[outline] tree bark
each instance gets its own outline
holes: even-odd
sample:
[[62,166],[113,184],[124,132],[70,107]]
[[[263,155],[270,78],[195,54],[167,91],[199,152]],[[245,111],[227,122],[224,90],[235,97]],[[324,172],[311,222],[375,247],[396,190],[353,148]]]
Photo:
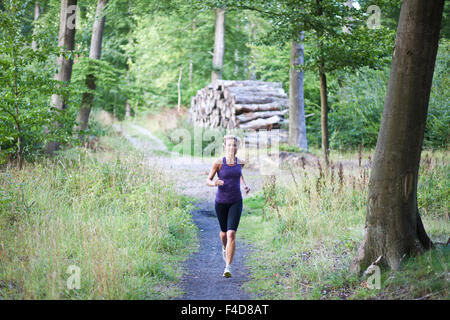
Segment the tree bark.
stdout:
[[177,111],[180,112],[181,102],[181,87],[182,73],[183,67],[180,68],[180,69],[178,81],[177,85],[178,93],[178,98]]
[[304,102],[303,79],[304,74],[303,71],[298,71],[297,67],[303,64],[304,57],[303,38],[303,31],[299,37],[299,43],[293,42],[291,44],[291,51],[290,62],[291,66],[290,70],[289,115],[289,144],[293,146],[297,146],[301,149],[306,151],[308,148],[306,134],[306,126],[304,110]]
[[[76,30],[75,25],[76,10],[77,0],[61,0],[60,23],[60,27],[58,39],[58,46],[62,48],[66,48],[67,51],[74,51],[75,35]],[[65,59],[62,55],[57,59],[58,71],[55,75],[55,80],[63,82],[70,82],[72,71],[72,67],[73,63],[72,59]],[[60,95],[52,94],[50,105],[57,109],[62,110],[66,109],[66,103]],[[55,141],[48,141],[44,149],[46,153],[51,154],[59,148],[59,142]],[[58,126],[57,122],[53,125]]]
[[326,167],[327,169],[329,166],[329,147],[328,124],[328,111],[327,88],[326,74],[323,70],[324,67],[323,62],[319,68],[320,87],[321,107],[321,120],[322,142],[322,151]]
[[126,101],[125,116],[126,118],[130,118],[131,116],[131,105],[129,101],[129,100]]
[[[321,108],[321,120],[322,142],[322,151],[324,159],[325,165],[325,173],[328,174],[329,162],[329,147],[328,124],[328,110],[327,87],[325,66],[325,62],[323,56],[321,56],[321,60],[318,67],[319,71],[320,86]],[[323,15],[322,2],[321,0],[316,0],[317,10],[318,17]],[[322,32],[317,33],[317,40],[319,44],[319,54],[322,55]]]
[[[40,8],[39,1],[36,0],[35,2],[34,13],[34,19],[35,23],[39,18],[40,14]],[[31,44],[32,49],[36,51],[37,49],[37,44],[36,40],[32,40],[32,46]]]
[[[238,66],[239,58],[239,50],[236,48],[234,52],[235,65],[234,72],[234,76],[237,76],[239,71],[239,64]],[[236,30],[239,30],[239,24],[236,25]]]
[[[189,64],[189,73],[188,77],[190,85],[192,83],[193,67],[193,60],[191,56]],[[196,29],[196,20],[194,17],[193,22],[193,33],[195,33]],[[193,54],[191,51],[191,55]]]
[[215,23],[215,39],[214,44],[213,63],[212,78],[212,82],[219,79],[222,79],[223,60],[225,47],[225,16],[226,10],[221,8],[215,8],[215,15],[216,18]]
[[[248,80],[256,80],[256,76],[255,72],[254,61],[251,61],[249,64]],[[255,23],[252,20],[250,27],[250,36],[252,44],[255,41],[256,37]]]
[[[99,60],[101,56],[101,52],[102,40],[104,30],[105,20],[104,10],[109,0],[98,0],[97,5],[96,14],[96,18],[94,22],[91,43],[89,59]],[[83,93],[82,100],[79,112],[77,117],[78,129],[81,130],[86,130],[88,123],[90,112],[92,107],[92,103],[94,98],[93,92],[96,88],[96,79],[95,74],[91,73],[86,76],[85,84],[90,91]]]
[[[131,116],[131,105],[129,100],[127,97],[126,101],[125,110],[125,118],[130,118]],[[130,85],[129,74],[129,68],[127,65],[127,74],[126,76],[128,85]]]
[[389,80],[382,121],[375,152],[372,171],[370,176],[366,219],[365,236],[350,270],[357,272],[362,271],[376,259],[382,255],[380,263],[395,270],[400,268],[403,257],[422,253],[433,246],[424,229],[417,206],[417,188],[419,165],[433,74],[438,45],[440,26],[443,12],[444,0],[409,0],[402,3]]

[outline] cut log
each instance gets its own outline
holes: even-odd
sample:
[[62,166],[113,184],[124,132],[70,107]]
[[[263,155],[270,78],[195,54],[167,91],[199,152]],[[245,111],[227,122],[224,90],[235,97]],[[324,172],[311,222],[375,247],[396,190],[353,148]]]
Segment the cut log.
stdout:
[[287,99],[287,95],[282,88],[275,88],[269,87],[271,88],[261,87],[228,87],[223,90],[223,96],[226,100],[233,96],[259,95],[264,95],[264,96],[268,95],[274,97]]
[[251,80],[216,80],[212,85],[214,90],[222,90],[226,87],[265,87],[282,88],[282,84],[279,82],[270,82]]
[[281,116],[283,116],[290,110],[287,109],[280,111],[270,111],[254,112],[244,113],[240,115],[237,115],[236,118],[239,122],[241,124],[245,123],[246,122],[260,118],[269,118],[276,115]]
[[243,113],[249,112],[268,111],[273,111],[280,110],[282,109],[283,103],[279,102],[274,102],[276,103],[258,104],[235,104],[234,108],[237,115]]
[[271,95],[254,94],[250,94],[248,95],[241,95],[235,96],[231,99],[234,103],[235,104],[260,104],[273,103],[277,102],[283,104],[288,105],[287,99],[286,99],[275,97]]
[[[213,128],[218,126],[231,129],[238,128],[245,124],[244,128],[275,128],[280,127],[284,116],[288,111],[288,103],[287,96],[280,83],[260,81],[238,80],[218,80],[197,91],[196,96],[191,98],[191,106],[188,116],[188,121],[200,126]],[[261,122],[251,122],[257,120],[266,120]]]
[[271,127],[273,127],[273,125],[278,124],[282,121],[281,117],[276,115],[276,116],[271,117],[266,119],[257,119],[240,125],[239,127],[243,129],[251,129],[253,130],[266,128]]

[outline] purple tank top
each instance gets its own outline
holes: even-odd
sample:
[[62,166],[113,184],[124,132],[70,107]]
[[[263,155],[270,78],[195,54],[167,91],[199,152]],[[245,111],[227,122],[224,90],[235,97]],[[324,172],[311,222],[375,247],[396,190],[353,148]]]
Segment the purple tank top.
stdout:
[[237,158],[235,158],[235,165],[231,166],[227,166],[225,157],[223,157],[223,163],[218,173],[219,179],[224,181],[224,184],[222,186],[218,186],[215,201],[219,203],[232,203],[242,199],[240,187],[240,177],[242,173],[242,169],[241,164],[237,164]]

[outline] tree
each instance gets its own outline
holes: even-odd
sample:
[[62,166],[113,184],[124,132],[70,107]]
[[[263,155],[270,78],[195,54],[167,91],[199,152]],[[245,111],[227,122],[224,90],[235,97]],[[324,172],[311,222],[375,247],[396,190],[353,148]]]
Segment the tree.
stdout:
[[[58,41],[58,46],[70,52],[74,50],[75,38],[75,30],[76,32],[75,24],[77,0],[61,0],[60,23],[60,27]],[[57,61],[58,67],[58,71],[55,75],[55,80],[66,83],[69,83],[71,79],[73,60],[70,56],[68,59],[65,55],[60,55]],[[62,96],[54,93],[51,98],[51,106],[59,110],[63,110],[66,109],[66,104]],[[50,154],[59,148],[59,141],[48,141],[45,147],[45,151]],[[57,121],[54,126],[58,126]]]
[[[39,18],[40,14],[40,10],[39,1],[37,0],[35,1],[34,14],[34,21],[36,22]],[[33,50],[37,50],[37,43],[35,39],[33,39],[32,44],[31,46]]]
[[222,79],[223,60],[225,48],[225,18],[226,10],[223,8],[215,8],[215,15],[216,18],[215,23],[215,31],[213,59],[213,68],[212,72],[211,81],[213,82],[218,79]]
[[[329,166],[328,127],[328,109],[327,74],[341,70],[351,71],[366,66],[376,69],[381,67],[388,62],[387,53],[390,47],[391,35],[390,31],[382,26],[375,30],[367,28],[366,22],[368,15],[364,11],[369,5],[368,1],[361,1],[362,11],[350,5],[352,1],[345,2],[334,0],[307,0],[303,1],[281,0],[274,1],[256,0],[244,0],[240,1],[228,0],[205,0],[203,5],[216,6],[226,6],[228,10],[237,9],[246,9],[256,11],[266,17],[271,21],[273,28],[266,38],[267,43],[283,43],[297,40],[301,32],[305,31],[305,40],[310,51],[305,54],[304,70],[314,70],[320,79],[321,103],[322,149],[326,166]],[[395,5],[386,0],[378,0],[377,2],[385,7]],[[349,26],[350,15],[352,19]]]
[[[89,59],[95,60],[99,60],[101,56],[102,41],[105,23],[106,18],[104,12],[106,6],[109,0],[98,0],[97,5],[96,13],[96,17],[94,22],[91,40]],[[92,103],[94,98],[94,93],[96,86],[96,74],[92,71],[86,75],[85,83],[88,91],[84,92],[79,112],[77,117],[78,129],[81,130],[86,130],[88,123],[90,112],[92,107]]]
[[[178,104],[178,82],[180,81],[181,95],[181,105],[186,106],[190,104],[190,98],[197,93],[198,89],[211,83],[212,63],[204,63],[211,60],[215,32],[214,27],[215,17],[210,8],[201,10],[179,7],[178,9],[187,10],[181,13],[163,14],[148,14],[140,18],[130,37],[133,41],[124,46],[130,59],[130,84],[134,87],[136,92],[132,106],[139,102],[140,108],[152,108]],[[224,53],[224,64],[222,70],[222,78],[229,79],[241,79],[247,75],[243,67],[245,57],[249,54],[250,49],[246,47],[247,35],[245,28],[247,18],[242,14],[230,13],[226,12],[226,30],[225,45],[228,49]],[[235,61],[235,48],[239,48],[239,61]],[[239,67],[238,74],[234,74],[236,63]],[[189,77],[189,71],[192,64],[191,81]],[[180,72],[181,67],[184,73],[180,79]],[[195,31],[192,25],[195,17]],[[235,27],[239,24],[239,28]]]
[[297,70],[303,64],[304,56],[303,40],[304,36],[302,32],[298,42],[291,42],[290,69],[290,73],[289,112],[289,145],[297,146],[304,150],[308,150],[306,135],[306,126],[304,110],[303,70]]
[[60,51],[54,46],[41,45],[38,51],[30,48],[31,38],[38,39],[40,35],[21,32],[26,24],[28,7],[18,0],[12,0],[7,3],[3,1],[4,6],[0,12],[0,159],[0,164],[16,159],[18,168],[22,169],[25,157],[32,156],[40,151],[47,138],[64,138],[58,131],[44,132],[44,127],[56,121],[64,123],[68,120],[50,108],[48,97],[54,93],[61,95],[67,94],[66,89],[57,86],[57,81],[52,79],[54,75],[50,68],[46,68],[48,64],[48,56],[59,55]]
[[418,255],[433,246],[424,229],[417,206],[417,187],[419,166],[435,62],[438,46],[440,27],[443,12],[444,0],[405,0],[402,4],[393,54],[391,70],[380,129],[376,146],[373,165],[370,176],[365,231],[365,235],[351,269],[353,271],[361,271],[381,256],[380,263],[396,270],[400,268],[402,259],[405,255]]
[[[192,84],[193,66],[193,61],[192,57],[190,57],[189,62],[189,73],[188,77],[189,81],[189,84]],[[194,18],[193,21],[192,25],[192,29],[193,33],[195,33],[196,27],[196,18]]]

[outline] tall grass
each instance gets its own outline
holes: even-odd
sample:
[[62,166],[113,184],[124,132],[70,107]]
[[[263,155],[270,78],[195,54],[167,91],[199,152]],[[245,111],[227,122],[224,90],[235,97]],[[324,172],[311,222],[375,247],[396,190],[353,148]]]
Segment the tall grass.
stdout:
[[[352,260],[362,239],[365,220],[368,184],[370,172],[367,167],[355,165],[343,167],[340,163],[332,165],[329,173],[325,174],[322,164],[318,162],[313,165],[290,168],[291,182],[275,177],[268,178],[261,193],[251,198],[245,199],[241,231],[244,238],[255,243],[257,249],[250,260],[253,280],[246,284],[246,289],[258,294],[260,298],[281,299],[344,299],[359,296],[362,280],[348,272]],[[445,153],[438,155],[425,152],[422,163],[418,190],[419,203],[425,228],[433,240],[440,242],[446,240],[450,232],[448,205],[449,164]],[[371,292],[367,289],[362,297],[373,297],[380,292]],[[440,271],[432,269],[434,273],[444,272],[440,266]],[[422,291],[418,290],[410,293],[419,295]],[[392,291],[393,285],[388,286],[386,281],[385,285]],[[448,289],[439,295],[448,294]],[[448,258],[448,251],[443,256]]]
[[[161,171],[151,166],[141,153],[134,151],[121,137],[101,137],[98,152],[80,148],[74,148],[63,151],[53,159],[44,159],[32,164],[27,164],[22,172],[8,167],[0,172],[1,201],[0,206],[0,297],[8,299],[162,299],[178,295],[180,291],[175,284],[183,272],[178,265],[194,247],[196,240],[195,228],[188,213],[192,207],[188,199],[179,196]],[[71,275],[67,269],[72,265],[80,268],[80,289],[69,289],[66,282]]]

